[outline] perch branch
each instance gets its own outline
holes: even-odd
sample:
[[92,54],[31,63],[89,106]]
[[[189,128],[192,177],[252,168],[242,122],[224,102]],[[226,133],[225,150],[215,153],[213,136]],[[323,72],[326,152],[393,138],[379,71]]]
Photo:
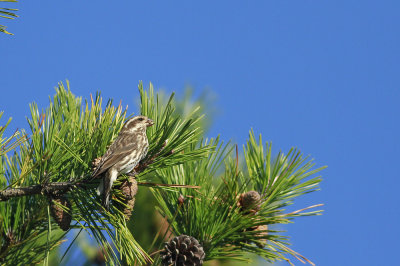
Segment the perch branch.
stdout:
[[[9,188],[0,191],[0,201],[6,201],[11,198],[31,195],[44,194],[50,195],[53,194],[64,194],[73,189],[77,187],[86,189],[89,187],[85,186],[91,182],[90,178],[82,179],[78,181],[64,182],[52,182],[34,185],[26,187],[14,188]],[[144,161],[140,162],[138,166],[134,169],[134,175],[136,175],[143,171],[159,156],[161,152],[166,146],[167,142],[165,142],[157,153],[151,157]],[[153,184],[156,186],[161,186],[158,184]],[[178,185],[169,185],[172,187]],[[151,185],[150,183],[146,185]]]
[[10,188],[0,191],[0,201],[5,201],[13,197],[17,197],[30,195],[41,194],[63,194],[67,192],[73,188],[84,185],[82,183],[68,182],[51,182],[53,183],[48,183],[35,185],[26,187],[16,188]]

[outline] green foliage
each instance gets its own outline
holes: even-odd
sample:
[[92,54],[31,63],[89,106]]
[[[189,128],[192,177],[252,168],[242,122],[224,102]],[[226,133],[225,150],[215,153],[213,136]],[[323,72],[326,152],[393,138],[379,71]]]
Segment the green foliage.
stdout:
[[[286,213],[284,208],[292,204],[295,198],[318,189],[320,178],[314,175],[324,167],[315,169],[312,161],[295,149],[273,156],[270,142],[263,146],[261,135],[258,142],[252,130],[244,150],[245,165],[239,165],[239,151],[233,156],[234,146],[229,143],[224,145],[220,138],[205,140],[203,130],[207,127],[202,114],[203,108],[199,102],[188,104],[188,96],[184,100],[174,99],[174,93],[167,98],[154,92],[151,82],[147,90],[139,83],[140,113],[152,119],[156,123],[146,131],[150,144],[147,156],[141,163],[136,177],[141,185],[160,181],[150,189],[158,204],[155,209],[166,219],[169,232],[175,235],[185,234],[195,237],[203,246],[206,253],[206,260],[223,259],[247,260],[249,253],[258,255],[270,261],[282,260],[291,261],[285,257],[290,254],[300,259],[306,259],[288,247],[288,237],[276,229],[276,225],[290,223],[296,216],[319,215],[320,211],[303,212],[317,205],[297,211]],[[30,105],[29,131],[16,131],[11,137],[3,138],[3,134],[10,121],[0,128],[0,190],[58,182],[75,184],[70,190],[60,192],[71,204],[71,209],[59,205],[64,211],[72,215],[72,229],[85,232],[97,242],[104,254],[108,264],[144,264],[152,261],[134,237],[128,224],[135,226],[135,219],[127,222],[121,209],[124,205],[117,197],[122,194],[118,187],[126,177],[122,176],[114,183],[111,210],[105,212],[95,191],[99,183],[99,179],[91,180],[92,161],[103,155],[118,134],[126,119],[127,111],[120,106],[115,107],[110,99],[103,108],[100,93],[85,101],[71,93],[68,81],[66,87],[60,83],[48,107],[42,110],[34,103]],[[54,249],[65,239],[66,233],[60,230],[50,211],[51,194],[43,190],[41,194],[11,198],[6,201],[0,201],[0,263],[6,265],[21,265],[31,262],[49,264],[50,251]],[[261,196],[260,210],[252,212],[245,211],[240,203],[241,195],[250,190],[258,191]],[[152,242],[158,246],[168,235],[161,227]],[[155,253],[155,264],[159,263],[159,253]],[[152,244],[148,249],[148,253],[154,252]],[[132,218],[143,216],[135,212]],[[254,229],[267,225],[263,230]],[[140,206],[133,211],[140,211]]]
[[[1,180],[3,189],[7,187],[13,187],[64,181],[83,182],[91,175],[90,161],[104,153],[108,145],[116,136],[124,121],[126,111],[122,111],[121,105],[116,109],[109,100],[103,112],[102,105],[102,100],[99,94],[90,102],[86,101],[82,106],[82,99],[72,94],[67,83],[68,90],[60,83],[56,95],[44,111],[40,112],[36,104],[31,105],[31,116],[28,120],[30,128],[30,140],[21,144],[19,151],[10,158],[3,154],[3,159],[6,163],[3,168],[5,173]],[[74,189],[65,195],[72,204],[71,213],[76,227],[84,229],[102,245],[111,263],[118,263],[119,259],[108,241],[109,238],[118,241],[118,245],[114,245],[119,252],[125,255],[129,262],[150,260],[142,250],[124,224],[124,217],[117,213],[102,213],[98,197],[93,189],[97,184],[92,185],[88,184],[89,189]],[[50,232],[51,227],[59,227],[53,220],[49,223],[49,217],[47,212],[48,200],[46,196],[36,195],[37,196],[12,198],[6,202],[0,202],[0,212],[2,216],[1,228],[3,233],[15,232],[13,242],[19,243],[15,247],[9,243],[2,243],[4,247],[20,249],[20,245],[28,245],[32,242],[26,240],[31,236],[38,235],[44,231]],[[49,242],[37,247],[33,250],[40,254],[44,247],[48,251],[60,242],[51,240],[55,237],[52,232],[49,238]]]
[[[17,131],[11,136],[3,139],[3,136],[6,129],[10,123],[12,119],[10,117],[4,126],[0,126],[0,156],[5,154],[13,150],[21,144],[25,139],[20,137],[19,138],[20,133],[21,132]],[[2,116],[3,116],[4,112],[0,110],[0,120]],[[18,136],[18,140],[14,141]]]
[[[0,18],[10,19],[14,19],[19,16],[15,14],[14,12],[19,10],[18,9],[6,8],[0,8]],[[14,35],[6,30],[6,26],[2,25],[0,25],[0,32],[7,33],[5,34]],[[0,2],[18,2],[15,0],[0,0]]]
[[[49,238],[47,235],[49,230],[41,222],[47,214],[36,207],[34,198],[13,198],[6,202],[0,203],[0,263],[3,265],[13,265],[34,263],[42,261],[45,257],[47,248],[52,249],[60,244],[64,234],[61,230],[55,230]],[[25,177],[30,165],[22,151],[21,154],[16,153],[8,158],[7,153],[19,146],[21,151],[26,149],[27,141],[26,137],[19,132],[15,132],[12,137],[3,139],[3,134],[12,119],[9,119],[5,126],[2,126],[0,130],[0,149],[1,153],[0,170],[0,187],[4,188],[13,183],[18,184],[30,182]],[[4,114],[1,112],[0,117]]]
[[[157,232],[159,228],[163,223],[160,219],[160,215],[155,210],[156,201],[149,189],[142,187],[136,196],[135,207],[132,217],[128,223],[128,227],[132,232],[142,246],[146,250],[150,253],[154,251],[151,248],[157,247],[159,243],[152,245],[154,235],[149,232]],[[212,116],[216,109],[213,102],[213,97],[209,96],[208,91],[204,91],[200,96],[194,98],[193,91],[190,87],[186,87],[183,95],[177,95],[173,98],[171,103],[175,110],[171,115],[175,118],[179,118],[183,120],[190,118],[193,113],[197,114],[197,118],[200,114],[204,114],[207,119],[204,118],[196,120],[194,126],[198,128],[197,131],[206,131],[212,121]],[[158,100],[158,104],[165,107],[167,104],[170,96],[164,91],[158,89],[155,97],[154,94],[154,90],[151,83],[147,91],[148,95],[152,91],[153,96]],[[141,175],[141,180],[148,180],[163,182],[157,178],[157,176],[151,173],[148,175]],[[146,98],[138,99],[137,105],[140,111],[141,100],[147,99],[150,100],[151,98]],[[139,87],[142,91],[144,86],[140,83]],[[146,216],[146,220],[142,218]],[[147,106],[145,104],[141,106]]]
[[83,107],[82,104],[82,99],[73,95],[70,90],[67,81],[67,91],[61,82],[56,90],[56,94],[45,111],[40,112],[36,104],[30,104],[31,116],[28,120],[31,132],[32,163],[35,164],[35,171],[32,176],[39,179],[33,181],[38,183],[43,182],[45,178],[47,182],[66,181],[82,178],[91,174],[91,167],[90,163],[93,159],[102,155],[106,149],[108,144],[116,137],[124,122],[126,110],[122,111],[121,105],[116,108],[112,106],[112,100],[108,101],[103,112],[102,107],[102,100],[99,94],[89,102],[85,100]]
[[147,129],[147,133],[150,146],[147,158],[151,158],[158,155],[151,165],[138,176],[138,179],[157,169],[199,159],[207,155],[209,147],[203,147],[194,150],[188,149],[192,144],[197,143],[203,132],[201,130],[201,122],[202,116],[197,115],[199,108],[194,109],[184,117],[181,117],[176,114],[174,104],[174,94],[171,95],[166,103],[161,99],[158,94],[154,94],[153,86],[150,82],[149,90],[145,91],[141,82],[139,88],[140,96],[141,100],[140,105],[141,114],[153,119],[154,125]]
[[[306,181],[304,179],[313,175],[323,168],[311,170],[313,164],[292,148],[286,156],[281,153],[273,160],[271,154],[271,145],[267,143],[267,155],[264,154],[261,138],[259,143],[255,142],[254,135],[252,131],[245,152],[246,168],[242,170],[238,164],[238,157],[235,161],[230,156],[232,149],[229,145],[223,146],[218,139],[205,143],[199,146],[210,145],[214,148],[210,150],[207,158],[156,171],[159,178],[166,183],[172,183],[200,185],[200,189],[192,190],[185,188],[179,188],[174,191],[152,190],[159,204],[159,210],[162,215],[167,218],[174,235],[186,234],[194,237],[200,241],[206,253],[206,260],[229,258],[237,260],[245,260],[248,252],[256,254],[270,261],[283,260],[290,261],[284,254],[290,254],[301,259],[301,255],[288,248],[287,237],[270,227],[263,231],[253,229],[264,224],[269,226],[288,223],[294,216],[315,215],[321,211],[304,213],[300,211],[291,213],[284,213],[284,207],[292,203],[293,198],[315,190],[321,180],[317,177],[313,177]],[[256,190],[261,194],[262,202],[260,210],[256,213],[244,213],[239,204],[240,194],[251,190]],[[225,160],[225,167],[222,173],[218,175],[218,171]],[[195,145],[191,149],[198,149]]]
[[[267,142],[265,148],[265,154],[260,133],[258,144],[252,130],[251,130],[247,144],[244,148],[244,152],[245,156],[248,174],[252,184],[251,188],[260,192],[265,200],[263,204],[266,208],[266,215],[272,215],[278,217],[282,217],[281,213],[284,207],[291,205],[296,197],[318,190],[318,186],[321,181],[320,176],[309,178],[325,168],[326,166],[315,169],[313,169],[314,165],[313,160],[303,156],[297,149],[291,148],[287,154],[280,152],[274,158],[272,155],[272,144]],[[299,213],[282,216],[286,218],[278,221],[280,223],[287,223],[289,218],[299,216],[313,215],[319,212],[309,212],[307,213]]]

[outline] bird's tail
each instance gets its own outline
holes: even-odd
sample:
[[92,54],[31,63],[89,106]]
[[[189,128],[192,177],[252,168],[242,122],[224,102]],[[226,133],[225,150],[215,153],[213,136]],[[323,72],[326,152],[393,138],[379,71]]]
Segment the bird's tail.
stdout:
[[103,178],[103,183],[102,181],[99,187],[102,191],[101,190],[102,196],[102,204],[104,208],[108,211],[109,209],[109,201],[111,190],[111,186],[113,185],[109,182],[111,181],[107,176]]
[[102,204],[107,211],[109,211],[109,198],[110,194],[109,192],[107,193],[105,192],[103,193]]

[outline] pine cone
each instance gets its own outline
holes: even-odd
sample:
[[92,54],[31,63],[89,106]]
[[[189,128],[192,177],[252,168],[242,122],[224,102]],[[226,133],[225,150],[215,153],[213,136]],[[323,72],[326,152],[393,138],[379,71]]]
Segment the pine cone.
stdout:
[[[71,215],[62,208],[59,205],[61,205],[68,209],[69,211],[71,208],[71,204],[66,197],[62,196],[54,196],[53,198],[52,196],[51,207],[51,212],[54,219],[60,227],[62,230],[67,231],[70,227],[71,219],[72,219]],[[60,204],[58,205],[56,203]]]
[[137,192],[138,189],[137,182],[133,177],[130,177],[129,180],[124,181],[121,186],[120,189],[123,196],[124,197],[120,200],[127,206],[124,206],[123,212],[125,216],[126,220],[129,220],[131,216],[135,201],[135,196]]
[[259,193],[255,191],[251,191],[241,194],[239,201],[239,203],[242,208],[242,210],[250,210],[250,212],[258,212],[260,209],[261,201],[261,197]]
[[190,236],[185,235],[181,235],[174,238],[165,244],[164,250],[160,253],[162,260],[162,265],[189,266],[198,266],[202,265],[205,257],[205,253],[202,247],[196,239]]

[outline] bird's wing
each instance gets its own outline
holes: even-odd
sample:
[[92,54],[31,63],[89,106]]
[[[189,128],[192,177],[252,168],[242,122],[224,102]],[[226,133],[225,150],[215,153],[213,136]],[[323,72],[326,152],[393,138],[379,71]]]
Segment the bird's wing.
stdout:
[[94,171],[91,177],[96,177],[100,175],[125,157],[132,153],[132,151],[137,150],[139,145],[138,140],[136,135],[128,134],[121,133],[108,149],[101,159],[100,163]]

